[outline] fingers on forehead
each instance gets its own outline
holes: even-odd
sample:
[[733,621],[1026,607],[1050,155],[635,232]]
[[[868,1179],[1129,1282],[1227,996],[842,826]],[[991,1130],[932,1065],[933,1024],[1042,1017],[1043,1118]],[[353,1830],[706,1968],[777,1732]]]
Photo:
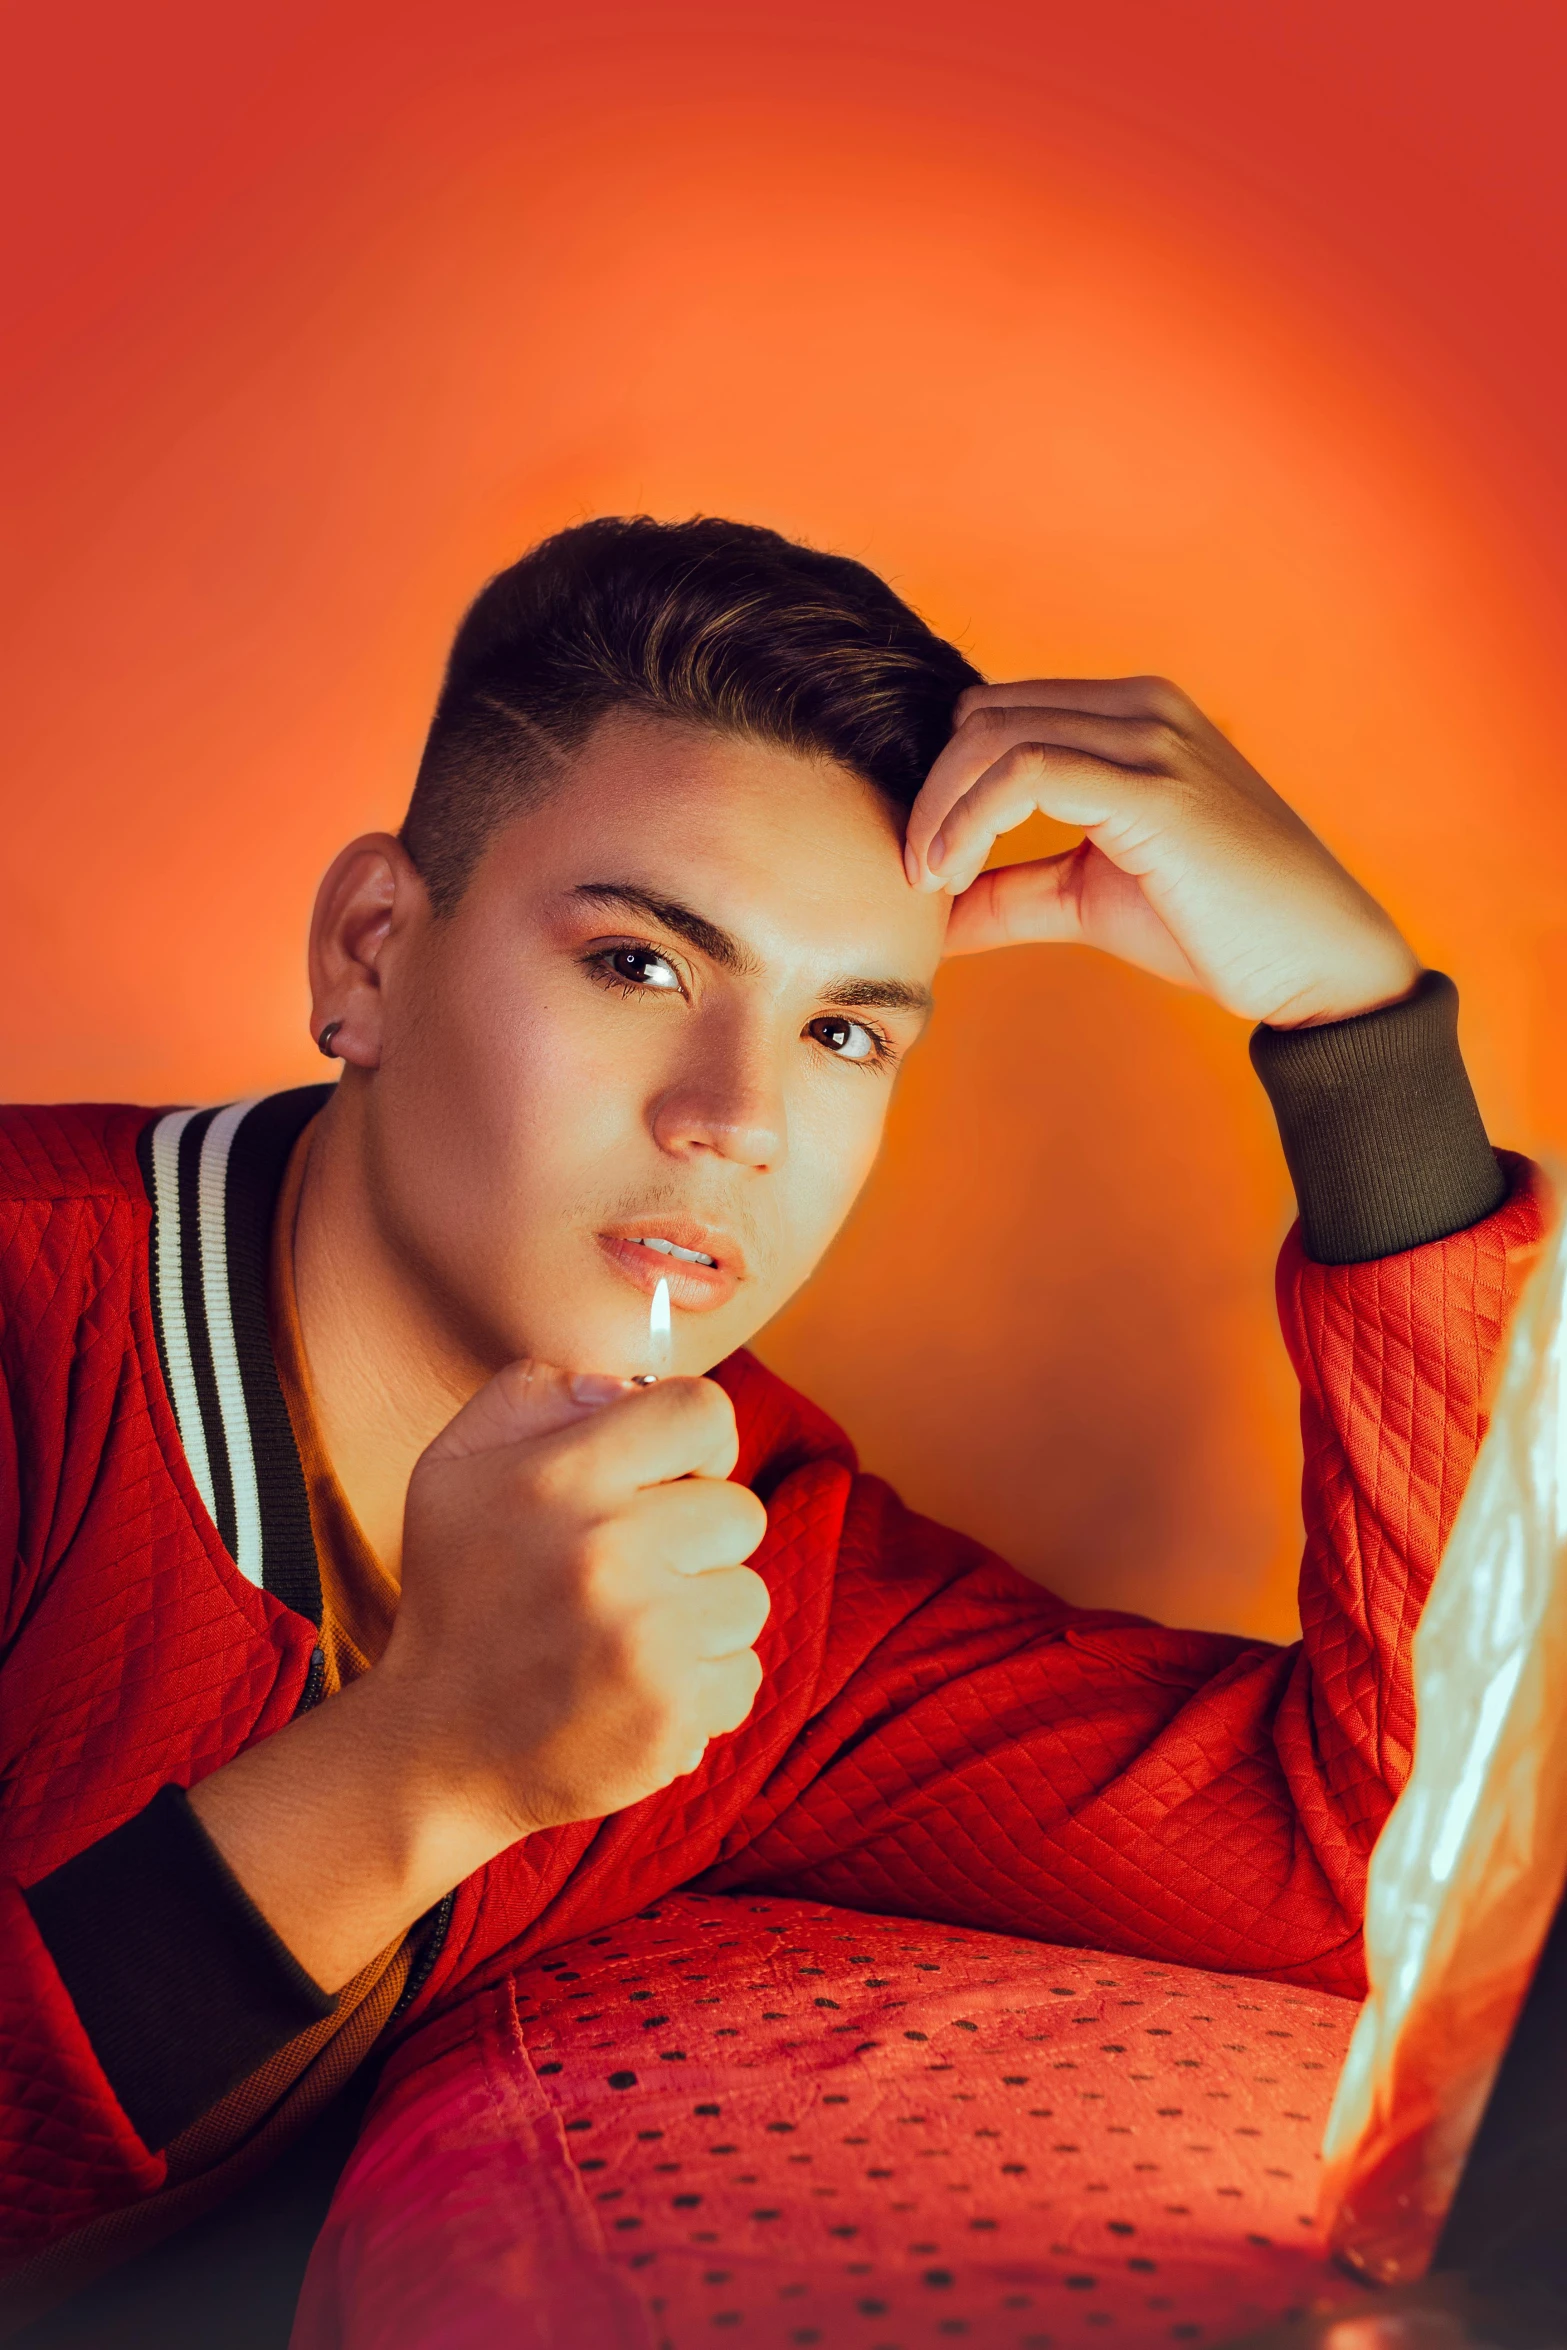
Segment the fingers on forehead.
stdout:
[[1156,765],[1179,752],[1180,735],[1168,722],[1140,713],[1114,714],[1084,710],[1028,706],[1003,708],[980,714],[958,741],[973,740],[973,755],[967,763],[972,770],[980,760],[999,761],[1036,751],[1079,751],[1124,766]]
[[953,846],[957,835],[981,824],[1004,829],[1024,819],[1033,809],[1042,774],[1052,765],[1052,755],[1032,743],[1012,747],[988,765],[951,806],[943,827],[949,846]]
[[917,847],[924,848],[953,809],[996,764],[1046,730],[1049,712],[1038,706],[1001,706],[976,713],[958,728],[936,759],[910,815],[907,834]]
[[960,726],[977,711],[1023,707],[1082,710],[1107,716],[1146,717],[1168,724],[1183,724],[1194,715],[1194,705],[1174,682],[1155,674],[1117,678],[1040,678],[967,687],[954,708],[954,726]]
[[1038,808],[1060,822],[1087,828],[1104,822],[1117,808],[1124,809],[1167,788],[1166,779],[1139,764],[1122,764],[1080,747],[1025,742],[1001,753],[949,810],[942,824],[944,843],[943,871],[948,880],[972,860],[977,845],[1013,828]]
[[980,814],[1001,819],[1014,803],[1026,814],[1042,778],[1110,779],[1107,770],[1118,770],[1134,782],[1138,775],[1165,766],[1177,747],[1170,731],[1159,721],[1024,709],[1000,712],[1004,725],[956,738],[932,772],[925,799],[908,829],[917,846],[926,846],[939,827],[949,833],[954,822],[967,823]]

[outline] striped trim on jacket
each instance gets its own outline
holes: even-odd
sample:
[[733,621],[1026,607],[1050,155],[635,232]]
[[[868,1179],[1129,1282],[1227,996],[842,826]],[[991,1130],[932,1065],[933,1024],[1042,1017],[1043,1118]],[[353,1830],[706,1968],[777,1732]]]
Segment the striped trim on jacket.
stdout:
[[160,1360],[192,1478],[228,1551],[246,1578],[320,1625],[321,1590],[306,1489],[272,1350],[267,1308],[272,1218],[289,1155],[306,1123],[330,1097],[330,1085],[317,1085],[212,1108],[171,1110],[143,1130],[136,1149],[152,1208],[151,1285]]

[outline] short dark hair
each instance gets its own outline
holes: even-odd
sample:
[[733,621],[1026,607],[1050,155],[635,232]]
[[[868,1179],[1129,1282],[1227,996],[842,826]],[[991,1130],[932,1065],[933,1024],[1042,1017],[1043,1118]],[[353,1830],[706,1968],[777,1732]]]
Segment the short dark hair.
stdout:
[[954,646],[935,634],[875,573],[856,561],[799,545],[768,529],[703,516],[676,524],[637,517],[595,519],[557,533],[489,582],[458,628],[401,836],[439,914],[455,906],[493,830],[535,799],[604,713],[623,706],[837,761],[906,810],[947,737],[957,696],[980,675]]

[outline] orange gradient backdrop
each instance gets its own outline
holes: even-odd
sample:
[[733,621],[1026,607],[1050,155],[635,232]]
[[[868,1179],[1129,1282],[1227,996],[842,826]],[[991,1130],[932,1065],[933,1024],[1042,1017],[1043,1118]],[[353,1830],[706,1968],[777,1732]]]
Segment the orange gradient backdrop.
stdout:
[[[772,21],[731,9],[401,5],[109,11],[38,12],[7,172],[7,218],[25,230],[7,332],[9,532],[0,1087],[8,1096],[209,1099],[319,1075],[304,1023],[301,946],[316,873],[352,831],[398,820],[451,626],[478,582],[543,532],[592,511],[735,512],[865,558],[991,673],[1168,671],[1184,682],[1463,986],[1467,1050],[1494,1135],[1533,1148],[1566,1138],[1567,840],[1555,670],[1567,562],[1553,472],[1565,200],[1553,164],[1564,36],[1552,9],[1503,5],[1478,32],[1404,0],[1260,10],[1239,0],[1105,0],[1094,9],[813,0]],[[844,1419],[873,1467],[1075,1597],[1287,1636],[1298,1528],[1293,1390],[1272,1322],[1270,1274],[1289,1191],[1239,1022],[1086,953],[1061,949],[952,966],[868,1195],[818,1280],[762,1339],[765,1356]]]

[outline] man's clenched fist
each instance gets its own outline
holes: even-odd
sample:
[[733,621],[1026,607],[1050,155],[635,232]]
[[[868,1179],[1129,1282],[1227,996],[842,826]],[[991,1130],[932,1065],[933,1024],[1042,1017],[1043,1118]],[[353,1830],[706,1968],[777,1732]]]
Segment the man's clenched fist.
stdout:
[[727,1481],[738,1451],[733,1408],[708,1379],[672,1379],[649,1389],[520,1363],[487,1382],[419,1458],[407,1495],[401,1600],[385,1657],[335,1697],[255,1744],[191,1789],[191,1807],[244,1888],[305,1969],[327,1990],[337,1990],[454,1886],[531,1831],[618,1812],[697,1766],[709,1739],[742,1723],[761,1684],[755,1643],[770,1606],[763,1580],[743,1563],[765,1533],[765,1509],[750,1490]]
[[413,1473],[406,1506],[402,1594],[392,1638],[378,1671],[383,1702],[408,1710],[429,1755],[475,1807],[503,1822],[510,1835],[623,1810],[698,1765],[709,1739],[742,1723],[756,1698],[761,1672],[753,1646],[769,1613],[765,1583],[744,1563],[765,1534],[766,1511],[750,1490],[727,1481],[738,1451],[731,1401],[711,1380],[679,1377],[645,1389],[519,1363],[489,1381],[427,1449]]

